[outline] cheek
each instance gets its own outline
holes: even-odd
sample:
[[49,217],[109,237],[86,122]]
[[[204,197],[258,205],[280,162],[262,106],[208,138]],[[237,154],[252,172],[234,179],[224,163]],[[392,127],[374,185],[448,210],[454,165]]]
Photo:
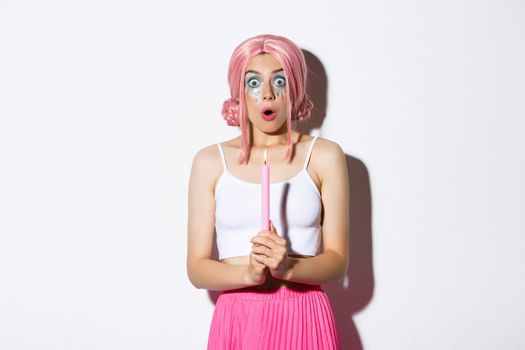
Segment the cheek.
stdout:
[[252,118],[258,107],[258,102],[256,98],[250,94],[249,94],[248,90],[246,90],[245,99],[245,105],[247,116],[248,118]]
[[285,87],[281,87],[277,86],[276,88],[275,86],[275,94],[282,99],[284,99],[285,89]]
[[245,99],[246,106],[251,108],[256,105],[257,105],[257,100],[256,96],[254,96],[247,91],[246,90]]
[[247,88],[245,92],[245,95],[250,97],[256,101],[257,101],[260,99],[261,93],[261,88],[259,87],[255,88]]

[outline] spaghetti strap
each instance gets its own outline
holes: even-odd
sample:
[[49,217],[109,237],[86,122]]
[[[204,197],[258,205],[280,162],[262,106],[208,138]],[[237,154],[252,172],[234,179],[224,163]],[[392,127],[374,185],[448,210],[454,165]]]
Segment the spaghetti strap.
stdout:
[[303,169],[306,170],[308,164],[310,159],[313,147],[313,146],[315,142],[318,137],[319,136],[314,136],[309,147],[309,148],[305,161]]
[[222,147],[220,143],[217,143],[217,145],[219,149],[220,153],[223,166],[225,173],[227,170],[227,169],[224,155]]

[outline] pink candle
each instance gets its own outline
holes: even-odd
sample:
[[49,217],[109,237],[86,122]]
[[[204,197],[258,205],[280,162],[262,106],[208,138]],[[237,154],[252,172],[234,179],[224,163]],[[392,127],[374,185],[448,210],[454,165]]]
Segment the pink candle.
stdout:
[[261,183],[262,195],[261,194],[262,202],[262,230],[270,230],[269,223],[269,211],[270,213],[269,196],[269,167],[266,161],[266,148],[264,154],[264,164],[262,170],[262,179]]

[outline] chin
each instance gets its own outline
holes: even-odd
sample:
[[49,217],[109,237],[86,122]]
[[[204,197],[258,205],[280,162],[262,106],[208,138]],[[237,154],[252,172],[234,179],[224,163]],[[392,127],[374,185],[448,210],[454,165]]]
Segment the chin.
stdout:
[[284,133],[287,129],[286,126],[286,120],[283,121],[275,120],[269,122],[263,120],[257,123],[255,123],[251,120],[250,119],[250,124],[260,130],[267,133],[275,133],[282,129]]

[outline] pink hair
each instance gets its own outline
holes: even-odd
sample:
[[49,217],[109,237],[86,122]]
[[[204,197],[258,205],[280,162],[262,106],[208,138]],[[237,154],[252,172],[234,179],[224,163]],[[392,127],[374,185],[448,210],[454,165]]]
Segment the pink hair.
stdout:
[[291,124],[292,120],[302,120],[308,118],[314,105],[305,93],[306,87],[307,69],[303,53],[292,41],[284,37],[267,34],[255,36],[244,41],[233,51],[228,68],[228,79],[231,97],[223,103],[222,116],[230,126],[240,126],[241,132],[241,152],[238,163],[247,163],[250,148],[247,141],[247,114],[245,104],[245,88],[244,73],[250,60],[257,55],[264,53],[270,54],[279,60],[283,67],[287,82],[286,87],[286,94],[288,102],[287,121],[288,147],[287,145],[286,159],[290,160],[292,152]]

